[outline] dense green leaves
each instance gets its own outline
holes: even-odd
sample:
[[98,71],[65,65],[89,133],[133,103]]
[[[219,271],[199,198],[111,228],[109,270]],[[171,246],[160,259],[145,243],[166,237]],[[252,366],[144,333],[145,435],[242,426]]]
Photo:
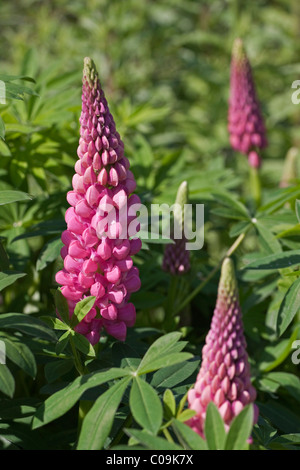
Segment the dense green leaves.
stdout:
[[17,330],[30,335],[52,341],[56,340],[56,336],[54,332],[43,322],[37,318],[24,314],[10,313],[0,315],[0,329]]
[[102,448],[109,433],[117,410],[123,395],[130,381],[130,377],[125,377],[113,386],[98,398],[84,419],[77,448],[79,450],[99,450]]
[[12,284],[18,279],[23,277],[27,274],[23,273],[19,273],[5,272],[0,272],[0,291],[8,286]]
[[185,424],[177,420],[173,420],[172,425],[176,434],[178,435],[179,440],[185,449],[198,450],[207,450],[207,442],[203,439],[188,426]]
[[163,336],[155,341],[148,350],[140,364],[138,370],[137,369],[138,374],[142,374],[147,373],[162,367],[170,366],[176,363],[182,362],[192,357],[192,355],[188,353],[183,353],[177,352],[177,343],[182,334],[175,332]]
[[58,418],[64,414],[75,405],[75,404],[86,390],[100,385],[116,378],[127,376],[129,372],[118,369],[113,369],[88,375],[84,377],[79,377],[65,388],[55,393],[46,400],[42,406],[38,409],[33,421],[33,428],[38,428]]
[[12,398],[14,393],[15,387],[15,382],[13,377],[7,366],[4,364],[0,364],[0,391],[4,394]]
[[20,191],[6,190],[4,191],[0,191],[0,205],[2,205],[9,204],[14,202],[21,201],[31,200],[34,198],[33,197],[26,193]]
[[227,436],[225,446],[225,450],[242,450],[247,448],[247,441],[250,437],[253,424],[254,414],[253,405],[248,405],[235,417],[230,426]]
[[250,263],[246,267],[247,269],[268,270],[274,270],[286,268],[290,268],[295,266],[300,265],[300,255],[298,250],[291,250],[289,251],[275,254],[264,257]]
[[226,434],[223,420],[216,406],[212,402],[208,404],[206,415],[204,431],[208,447],[212,450],[221,450],[224,448],[224,444],[226,439]]
[[162,422],[163,412],[161,403],[155,390],[146,382],[137,376],[133,383],[130,394],[130,407],[134,418],[136,422],[149,432],[153,434],[157,433]]

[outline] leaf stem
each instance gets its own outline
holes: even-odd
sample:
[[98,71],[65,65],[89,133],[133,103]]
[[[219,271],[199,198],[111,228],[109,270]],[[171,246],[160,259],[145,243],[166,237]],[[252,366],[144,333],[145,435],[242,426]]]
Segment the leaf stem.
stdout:
[[174,443],[174,441],[170,433],[167,428],[163,428],[163,433],[165,436],[168,442],[173,443]]
[[252,193],[253,199],[256,206],[257,207],[259,207],[261,203],[261,185],[259,173],[259,169],[251,166],[250,169],[250,186]]

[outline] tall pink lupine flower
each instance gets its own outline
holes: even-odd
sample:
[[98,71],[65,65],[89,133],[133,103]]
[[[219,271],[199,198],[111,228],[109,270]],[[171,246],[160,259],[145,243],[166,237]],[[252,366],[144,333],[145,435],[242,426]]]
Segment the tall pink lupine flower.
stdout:
[[[187,424],[204,438],[204,425],[208,403],[212,401],[217,406],[224,422],[227,431],[233,418],[248,404],[253,403],[256,398],[256,391],[250,382],[250,370],[246,348],[246,343],[243,331],[242,316],[238,296],[238,290],[232,261],[227,257],[223,262],[217,300],[209,332],[206,338],[206,343],[202,351],[202,364],[194,387],[188,393],[188,400],[189,408],[195,410],[196,414]],[[258,410],[255,404],[254,423],[257,419]]]
[[172,244],[167,244],[165,248],[162,268],[166,271],[169,272],[173,275],[179,275],[188,272],[190,268],[190,256],[189,252],[186,248],[186,239],[184,235],[184,205],[188,203],[188,185],[185,180],[179,187],[176,195],[174,215],[174,232],[172,238],[175,242]]
[[81,123],[78,152],[78,159],[75,165],[75,174],[72,181],[73,190],[67,193],[67,199],[71,207],[66,211],[65,218],[68,229],[62,233],[63,246],[61,253],[64,263],[64,269],[56,274],[56,281],[62,285],[61,290],[68,302],[71,317],[77,302],[90,295],[97,297],[94,306],[82,321],[75,327],[76,331],[86,336],[92,345],[99,341],[101,330],[105,329],[107,333],[120,340],[125,340],[127,327],[134,326],[136,314],[134,305],[129,302],[130,294],[140,288],[139,270],[134,266],[131,256],[141,249],[141,241],[137,238],[128,239],[136,233],[128,233],[130,224],[135,224],[138,231],[135,214],[140,202],[138,196],[132,194],[136,187],[134,177],[129,168],[129,161],[124,155],[124,146],[116,127],[100,84],[94,62],[89,58],[84,58]]
[[250,63],[244,50],[242,40],[237,38],[234,43],[232,53],[230,83],[230,92],[228,118],[228,128],[231,146],[236,150],[247,155],[249,163],[252,167],[258,168],[261,163],[261,159],[259,155],[259,149],[266,147],[267,143],[265,127],[255,89]]

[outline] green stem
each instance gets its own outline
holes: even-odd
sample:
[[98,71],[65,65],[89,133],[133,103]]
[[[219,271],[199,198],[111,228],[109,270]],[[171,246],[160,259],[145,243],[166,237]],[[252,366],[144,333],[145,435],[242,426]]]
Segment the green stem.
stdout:
[[214,276],[221,266],[224,259],[224,258],[229,257],[233,254],[242,242],[244,239],[247,232],[248,231],[246,231],[239,235],[239,236],[235,241],[232,246],[228,249],[225,255],[219,262],[215,267],[203,281],[192,291],[178,307],[174,309],[173,314],[174,316],[178,313],[197,295],[206,285]]
[[[77,431],[79,436],[84,418],[92,406],[93,402],[86,400],[80,400],[79,404],[78,417],[78,426]],[[76,369],[79,375],[81,376],[85,375],[88,371],[82,363],[79,355],[76,349],[72,336],[70,338],[70,342],[72,350],[74,363]]]
[[260,180],[259,171],[258,169],[254,167],[250,167],[250,186],[254,202],[255,202],[256,207],[259,207],[261,203],[261,184]]
[[174,441],[170,433],[167,428],[164,428],[163,430],[163,434],[164,434],[168,442],[173,443],[174,443]]

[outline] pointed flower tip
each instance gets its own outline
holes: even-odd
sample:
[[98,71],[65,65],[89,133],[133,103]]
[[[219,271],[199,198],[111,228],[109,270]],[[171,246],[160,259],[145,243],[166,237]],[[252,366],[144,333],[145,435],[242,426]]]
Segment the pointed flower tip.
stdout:
[[220,278],[219,289],[221,290],[225,289],[228,292],[232,293],[236,291],[237,289],[237,282],[235,272],[234,264],[231,258],[227,257],[226,257],[223,262],[221,270],[221,274]]
[[232,55],[236,60],[242,59],[246,56],[243,42],[241,38],[236,38],[234,41],[232,51]]
[[183,205],[188,203],[188,185],[187,181],[183,181],[180,185],[177,191],[176,199],[175,203],[179,204],[183,206]]
[[87,79],[88,83],[92,86],[94,82],[96,77],[98,77],[98,75],[96,67],[94,61],[89,57],[85,57],[84,60],[83,76]]

